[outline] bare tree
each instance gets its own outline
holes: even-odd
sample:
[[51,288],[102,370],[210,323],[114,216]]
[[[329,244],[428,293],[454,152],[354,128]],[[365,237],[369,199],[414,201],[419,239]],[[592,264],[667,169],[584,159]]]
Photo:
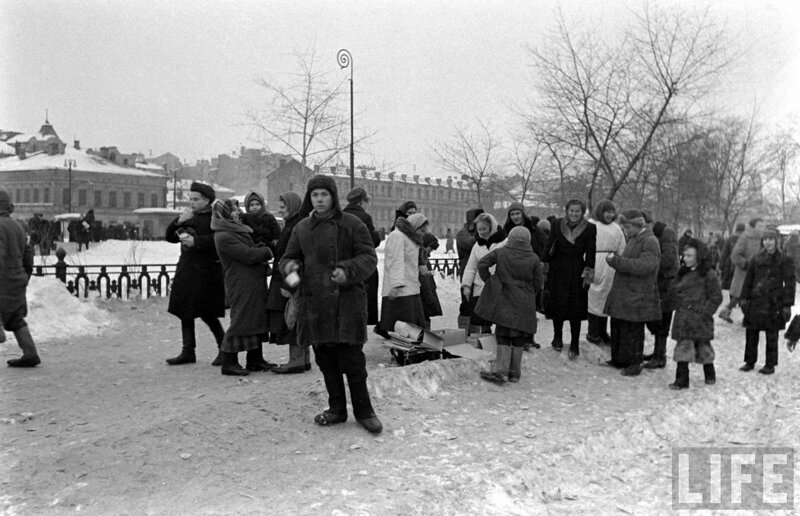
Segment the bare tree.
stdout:
[[487,193],[491,191],[501,173],[502,147],[501,141],[489,124],[478,120],[478,128],[473,132],[463,128],[456,128],[454,136],[448,141],[435,146],[433,150],[442,166],[447,170],[456,174],[473,185],[476,190],[478,205],[482,207]]

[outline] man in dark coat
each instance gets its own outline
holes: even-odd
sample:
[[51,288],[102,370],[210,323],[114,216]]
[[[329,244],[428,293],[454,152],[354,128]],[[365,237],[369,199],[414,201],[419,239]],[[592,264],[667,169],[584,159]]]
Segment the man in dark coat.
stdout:
[[[372,218],[365,210],[363,206],[369,202],[369,198],[366,191],[361,187],[356,187],[349,192],[346,197],[348,204],[343,211],[351,214],[355,216],[365,224],[368,230],[375,248],[379,247],[381,240],[380,236],[375,229]],[[377,267],[373,274],[364,282],[367,292],[367,325],[374,325],[378,323],[378,290],[379,280]]]
[[316,175],[309,180],[303,206],[313,213],[298,223],[291,235],[280,265],[281,270],[287,278],[294,273],[300,276],[297,324],[298,340],[301,344],[314,346],[316,362],[322,372],[329,398],[329,408],[315,417],[315,423],[325,426],[341,423],[347,420],[345,386],[343,375],[347,375],[354,415],[359,424],[372,433],[382,432],[382,426],[372,407],[367,386],[367,373],[363,345],[367,339],[367,312],[364,282],[376,269],[377,261],[374,244],[365,224],[356,217],[341,210],[335,181],[328,176]]
[[735,227],[735,233],[726,240],[722,248],[720,256],[719,275],[722,289],[727,290],[730,288],[732,279],[734,274],[734,266],[731,260],[731,256],[734,248],[739,237],[745,230],[745,223],[737,223]]
[[657,283],[657,277],[660,260],[660,248],[658,240],[650,229],[646,228],[645,219],[639,210],[631,209],[620,213],[619,220],[628,239],[623,255],[611,254],[606,258],[608,264],[616,271],[611,290],[606,301],[604,312],[611,316],[611,358],[609,365],[623,369],[622,374],[626,376],[635,376],[640,374],[642,370],[645,322],[656,320],[661,316],[660,300]]
[[507,218],[503,229],[508,235],[512,228],[519,225],[528,229],[531,235],[531,247],[534,252],[541,259],[543,253],[549,236],[538,226],[539,219],[534,220],[527,215],[523,203],[515,202],[509,205],[507,212]]
[[[458,258],[458,272],[459,282],[463,278],[463,274],[471,252],[476,240],[475,219],[485,211],[481,208],[472,208],[466,212],[466,222],[462,228],[457,232],[456,239],[456,247]],[[468,319],[472,311],[469,300],[463,297],[459,308],[459,327],[465,327],[469,325]],[[463,321],[466,317],[467,321]]]
[[[225,316],[225,297],[223,273],[215,245],[213,232],[210,225],[212,213],[210,204],[215,200],[215,193],[212,187],[203,183],[195,182],[191,184],[189,200],[191,206],[167,226],[165,238],[169,243],[181,243],[181,253],[171,288],[168,311],[180,319],[182,330],[182,351],[178,356],[166,360],[169,365],[178,365],[196,362],[195,348],[196,342],[194,318],[199,318],[208,325],[214,336],[219,349],[224,337],[224,331],[218,319]],[[221,365],[222,357],[218,354],[212,365]]]
[[33,270],[33,249],[27,242],[25,231],[18,222],[10,218],[14,208],[9,195],[5,190],[0,190],[0,321],[4,329],[13,332],[23,354],[21,358],[7,360],[9,367],[34,367],[41,363],[35,344],[25,320],[27,313],[27,305],[26,292],[28,283]]
[[651,211],[643,210],[642,212],[648,227],[659,241],[660,253],[660,259],[657,280],[658,289],[661,307],[661,319],[646,322],[646,327],[655,338],[654,353],[642,357],[646,361],[644,368],[651,369],[662,368],[666,367],[666,351],[674,307],[674,299],[671,287],[679,269],[680,264],[678,247],[674,231],[661,221],[655,222]]

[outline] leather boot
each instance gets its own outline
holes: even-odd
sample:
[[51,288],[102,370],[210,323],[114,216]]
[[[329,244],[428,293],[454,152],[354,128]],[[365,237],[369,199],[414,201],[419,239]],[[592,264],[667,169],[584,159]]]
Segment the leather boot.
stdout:
[[324,426],[345,422],[347,419],[347,411],[344,378],[341,372],[335,362],[335,357],[330,357],[323,353],[317,353],[317,362],[322,373],[329,399],[329,408],[316,416],[314,420],[317,424]]
[[510,366],[508,376],[508,381],[512,383],[517,383],[521,376],[521,366],[523,351],[522,347],[513,346],[511,349],[511,353]]
[[28,368],[38,366],[41,362],[35,344],[29,330],[28,326],[24,326],[13,332],[17,342],[23,353],[22,357],[15,359],[11,359],[6,362],[9,367]]
[[716,383],[716,379],[715,368],[713,362],[708,364],[704,364],[703,367],[705,379],[705,383],[708,385],[712,385]]
[[677,365],[675,382],[669,385],[669,389],[676,390],[687,389],[689,386],[689,371],[688,362],[678,362]]
[[237,353],[222,352],[222,362],[221,371],[222,375],[237,376],[247,376],[250,372],[247,370],[242,368],[238,361]]
[[357,374],[348,374],[347,376],[354,416],[358,423],[364,428],[371,433],[377,434],[382,432],[383,428],[382,424],[375,414],[370,399],[366,381],[366,375]]
[[643,367],[647,369],[658,369],[666,367],[666,352],[667,336],[655,336],[655,342],[654,353],[648,357],[642,357],[647,361]]
[[182,337],[182,351],[178,356],[166,360],[167,364],[172,365],[179,365],[191,363],[196,363],[196,357],[195,352],[196,344],[194,319],[181,321]]
[[586,336],[586,340],[591,343],[595,344],[599,344],[602,340],[600,336],[599,330],[598,317],[592,314],[588,314],[588,331]]
[[248,350],[246,353],[246,364],[245,368],[249,371],[259,372],[260,371],[267,371],[275,367],[276,364],[266,361],[263,357],[263,345],[260,343],[256,349]]
[[[305,356],[308,351],[306,346],[304,346],[297,344],[289,344],[290,357],[288,363],[272,368],[272,372],[278,374],[296,374],[306,372],[306,367]],[[308,365],[310,369],[310,363]]]

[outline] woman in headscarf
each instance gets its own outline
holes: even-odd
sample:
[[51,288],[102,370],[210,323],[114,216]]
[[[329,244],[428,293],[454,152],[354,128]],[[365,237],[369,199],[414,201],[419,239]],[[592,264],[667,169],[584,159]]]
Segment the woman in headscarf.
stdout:
[[491,214],[483,213],[475,219],[477,238],[473,246],[463,273],[461,285],[462,291],[462,296],[470,301],[470,323],[468,333],[490,333],[492,323],[478,316],[474,310],[484,286],[484,282],[478,274],[478,262],[491,251],[505,245],[507,236],[504,230],[500,228],[496,219]]
[[422,237],[428,230],[428,219],[423,214],[412,214],[408,218],[398,217],[395,223],[396,227],[387,237],[384,253],[385,257],[382,296],[381,319],[375,331],[385,338],[389,338],[388,331],[394,331],[396,321],[403,321],[421,327],[425,326],[425,316],[420,295],[419,267],[420,263],[420,248],[422,244]]
[[621,255],[625,248],[626,243],[624,234],[621,227],[615,222],[616,216],[616,206],[609,200],[605,199],[596,204],[592,218],[588,221],[595,225],[597,233],[596,240],[596,252],[594,278],[589,288],[588,297],[588,326],[587,341],[596,344],[602,342],[606,344],[610,343],[610,338],[607,327],[608,316],[603,312],[607,297],[612,287],[615,271],[604,259],[609,255],[615,253]]
[[571,338],[569,353],[570,359],[575,359],[579,354],[580,330],[581,322],[587,318],[588,302],[588,285],[592,283],[594,272],[597,228],[585,219],[586,205],[582,200],[572,199],[565,205],[565,216],[554,221],[551,226],[551,232],[543,259],[549,266],[546,289],[548,293],[544,314],[553,321],[554,335],[552,347],[559,351],[563,348],[562,332],[564,321],[570,321]]
[[[252,237],[253,230],[241,221],[241,213],[236,203],[230,199],[215,201],[212,207],[211,228],[214,232],[214,241],[224,273],[225,295],[230,311],[230,324],[220,348],[222,356],[222,375],[246,376],[249,371],[267,371],[274,365],[265,361],[262,354],[262,342],[268,338],[268,326],[266,306],[266,269],[264,265],[273,255],[267,246],[257,246]],[[246,370],[241,367],[237,358],[237,352],[246,351],[247,355]]]
[[283,274],[277,266],[285,251],[294,227],[309,214],[301,210],[302,200],[299,195],[293,192],[287,192],[279,195],[278,208],[279,215],[284,219],[284,227],[275,245],[275,266],[271,277],[268,295],[267,306],[269,312],[270,332],[270,341],[280,345],[289,344],[289,362],[274,368],[271,371],[278,374],[295,374],[304,372],[311,369],[310,347],[298,344],[296,327],[289,328],[285,318],[285,308],[292,291],[284,282]]

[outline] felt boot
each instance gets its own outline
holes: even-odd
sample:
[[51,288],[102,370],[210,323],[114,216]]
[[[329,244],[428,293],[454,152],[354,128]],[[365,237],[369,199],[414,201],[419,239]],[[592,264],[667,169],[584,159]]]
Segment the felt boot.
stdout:
[[675,382],[669,385],[669,388],[673,390],[678,390],[687,389],[689,386],[689,367],[688,362],[678,362],[677,365]]
[[222,375],[237,376],[247,376],[250,372],[247,370],[242,368],[238,361],[237,353],[222,352],[222,360],[221,371]]
[[712,385],[716,383],[716,379],[715,368],[713,362],[708,364],[704,364],[703,367],[705,379],[705,383],[708,385]]
[[11,359],[7,361],[8,367],[28,368],[38,366],[41,362],[35,344],[29,330],[28,326],[24,326],[13,332],[17,342],[23,353],[22,357],[17,359]]

